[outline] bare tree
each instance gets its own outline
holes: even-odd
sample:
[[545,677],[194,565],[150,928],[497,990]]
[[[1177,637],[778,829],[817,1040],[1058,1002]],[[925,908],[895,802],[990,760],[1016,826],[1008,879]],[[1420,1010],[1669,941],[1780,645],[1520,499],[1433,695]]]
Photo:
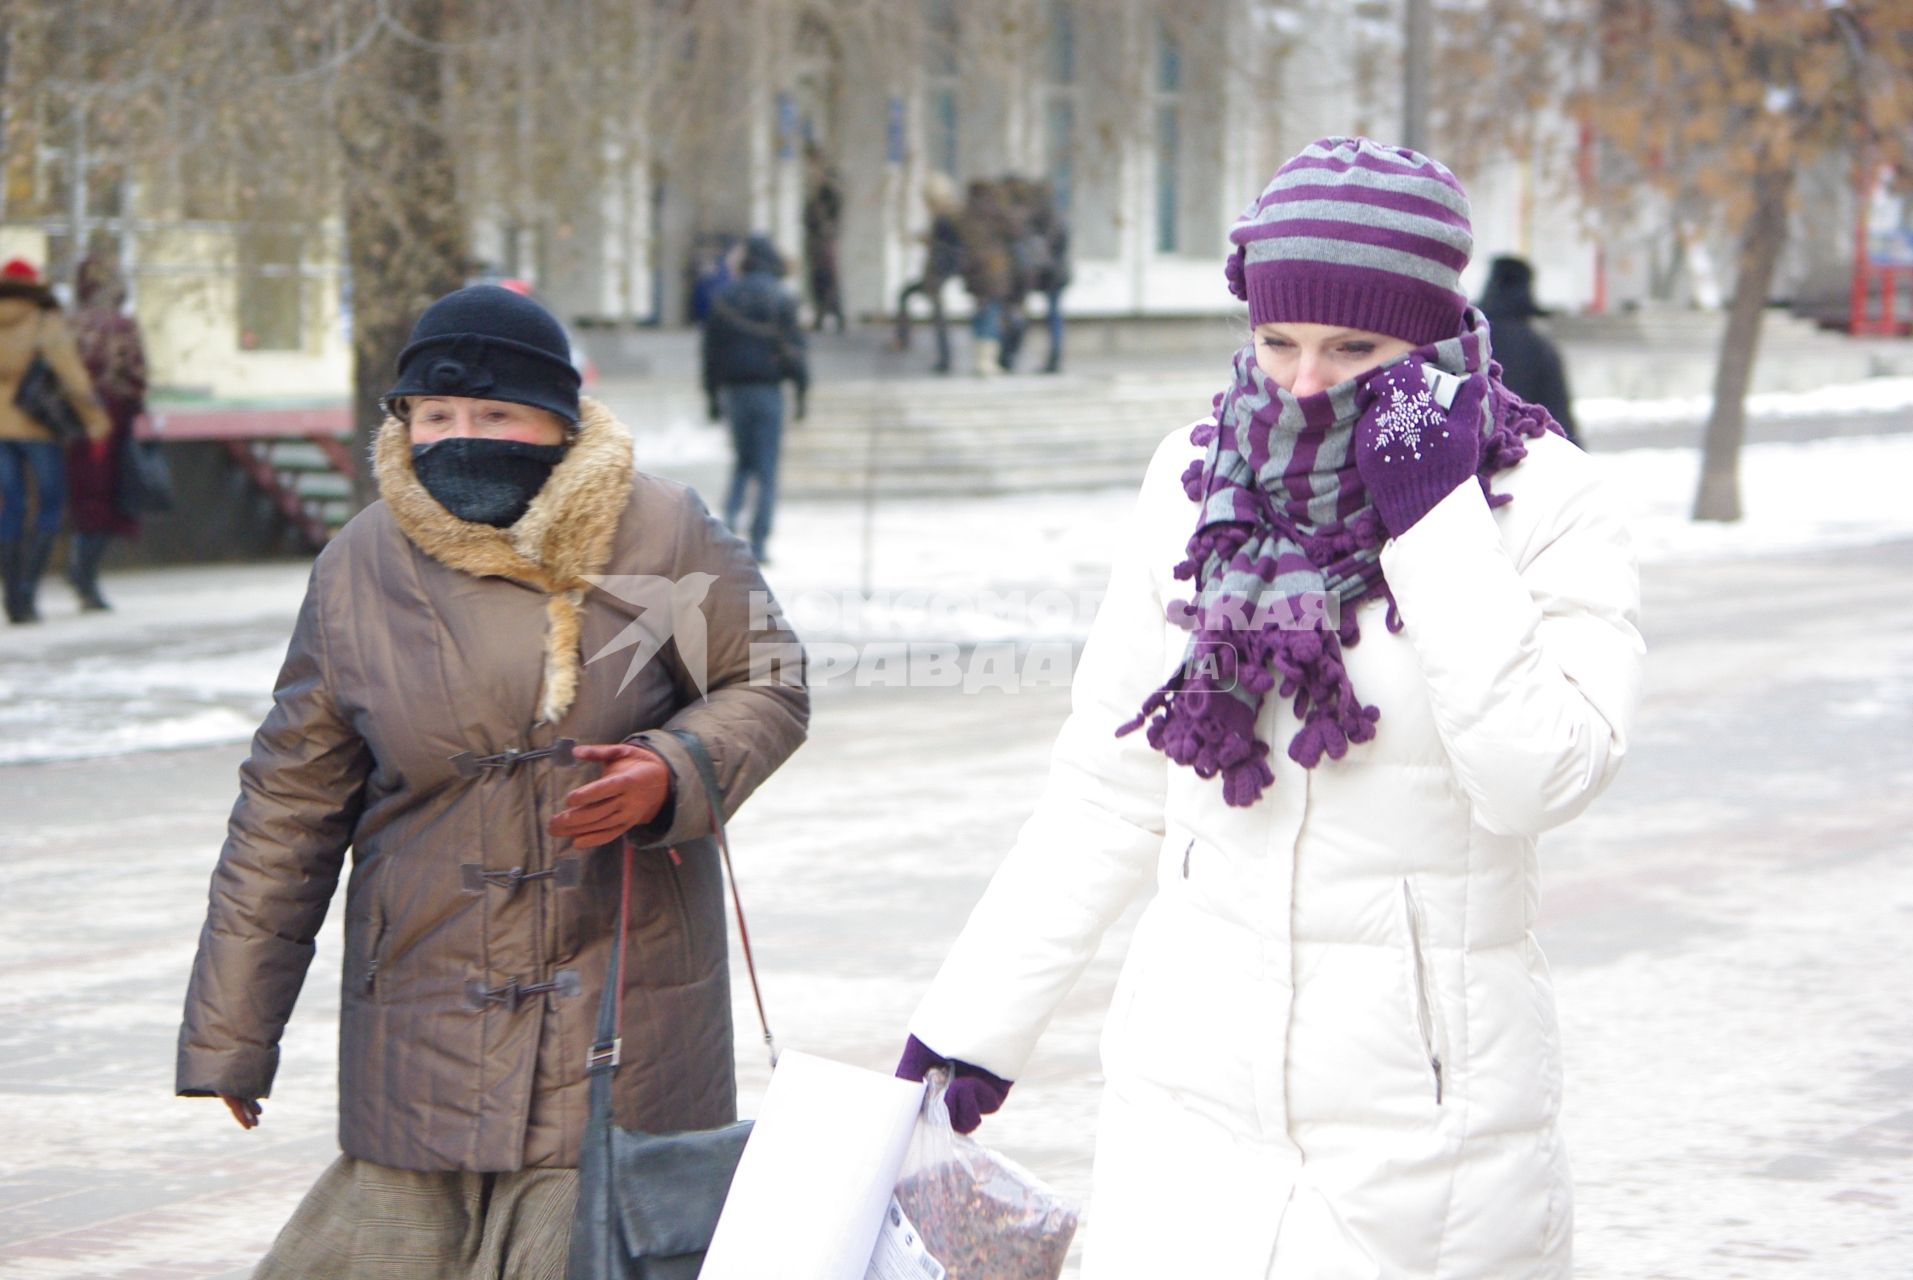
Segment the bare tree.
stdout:
[[1587,193],[1608,215],[1636,216],[1643,192],[1657,192],[1671,203],[1678,224],[1718,227],[1738,244],[1734,292],[1718,356],[1694,518],[1731,521],[1740,517],[1737,473],[1747,394],[1775,268],[1786,246],[1798,175],[1817,162],[1896,166],[1904,173],[1913,126],[1913,12],[1899,0],[1561,0],[1540,6],[1520,0],[1489,0],[1451,11],[1445,55],[1445,136],[1532,153],[1542,121],[1566,117],[1598,142],[1598,162],[1586,170]]
[[[12,0],[2,9],[17,71],[4,81],[5,105],[16,119],[4,138],[9,161],[32,152],[51,128],[68,148],[78,136],[135,159],[152,199],[173,214],[310,227],[342,214],[350,282],[355,415],[361,461],[409,322],[428,301],[462,283],[471,272],[470,231],[481,215],[558,225],[587,202],[634,137],[681,148],[730,115],[724,100],[743,10],[779,11],[788,0],[664,0],[652,4],[590,0],[553,5],[534,0],[173,0]],[[362,466],[355,492],[370,496]]]

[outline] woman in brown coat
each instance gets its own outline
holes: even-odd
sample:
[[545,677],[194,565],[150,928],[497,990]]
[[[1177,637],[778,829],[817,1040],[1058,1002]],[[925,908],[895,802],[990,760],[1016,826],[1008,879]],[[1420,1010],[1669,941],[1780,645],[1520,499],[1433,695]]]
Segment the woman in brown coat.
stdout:
[[[58,303],[30,263],[16,257],[0,267],[0,578],[4,578],[6,615],[11,623],[38,622],[37,591],[61,524],[66,500],[62,446],[49,429],[14,405],[21,382],[37,355],[44,358],[84,429],[93,455],[104,455],[111,425],[95,393]],[[29,480],[38,507],[30,529],[27,520]]]
[[[177,1091],[219,1098],[250,1129],[271,1086],[281,1039],[349,849],[340,1039],[340,1158],[318,1181],[261,1266],[258,1276],[560,1276],[564,1267],[587,1094],[585,1063],[617,913],[620,837],[638,847],[623,1017],[626,1066],[615,1077],[619,1123],[652,1131],[712,1127],[735,1119],[735,1094],[721,876],[707,836],[713,800],[730,812],[802,742],[809,708],[795,648],[747,551],[685,487],[633,471],[630,433],[579,389],[561,327],[534,302],[497,286],[474,286],[433,303],[414,329],[374,452],[381,498],[349,523],[318,558],[269,714],[255,738],[216,873],[179,1039]],[[684,747],[666,729],[693,731],[713,756],[723,796],[707,797]]]

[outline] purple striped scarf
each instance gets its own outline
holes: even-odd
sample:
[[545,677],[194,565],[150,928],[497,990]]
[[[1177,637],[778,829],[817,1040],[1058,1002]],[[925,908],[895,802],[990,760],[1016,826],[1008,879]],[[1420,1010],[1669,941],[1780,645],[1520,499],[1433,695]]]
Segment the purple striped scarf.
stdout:
[[[1379,369],[1302,399],[1273,384],[1256,365],[1252,343],[1235,353],[1233,381],[1215,398],[1213,419],[1197,425],[1190,438],[1207,451],[1184,472],[1182,485],[1201,513],[1175,577],[1193,582],[1192,599],[1171,602],[1169,618],[1191,633],[1183,663],[1117,734],[1127,734],[1146,724],[1149,744],[1206,779],[1221,774],[1226,804],[1251,806],[1274,780],[1269,745],[1255,737],[1256,720],[1268,693],[1291,699],[1300,727],[1288,744],[1288,756],[1305,769],[1345,755],[1349,745],[1373,739],[1380,710],[1362,703],[1348,679],[1342,650],[1359,642],[1357,607],[1373,598],[1390,598],[1385,624],[1394,632],[1401,626],[1379,562],[1386,532],[1354,465],[1354,440],[1362,387]],[[1509,500],[1488,490],[1490,478],[1526,457],[1525,440],[1559,428],[1545,411],[1513,396],[1490,361],[1487,322],[1470,308],[1461,335],[1418,349],[1424,361],[1464,377],[1486,368],[1493,386],[1484,413],[1480,482],[1492,508]]]

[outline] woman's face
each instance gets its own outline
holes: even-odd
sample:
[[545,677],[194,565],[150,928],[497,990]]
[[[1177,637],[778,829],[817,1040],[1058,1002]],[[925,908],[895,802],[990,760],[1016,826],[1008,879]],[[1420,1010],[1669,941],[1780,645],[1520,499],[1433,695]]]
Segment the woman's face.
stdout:
[[1253,332],[1257,365],[1274,383],[1300,397],[1315,394],[1378,367],[1414,349],[1409,341],[1376,333],[1320,324],[1277,322],[1256,326]]
[[556,445],[564,442],[565,426],[556,416],[546,410],[512,402],[462,397],[424,397],[411,400],[408,422],[412,444],[428,444],[451,438],[468,437],[516,441],[538,445]]

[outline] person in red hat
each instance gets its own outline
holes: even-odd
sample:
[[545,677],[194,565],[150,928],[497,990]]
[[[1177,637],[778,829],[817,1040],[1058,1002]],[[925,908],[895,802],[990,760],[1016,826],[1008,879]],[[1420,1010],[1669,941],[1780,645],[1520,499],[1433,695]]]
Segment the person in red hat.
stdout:
[[[112,423],[98,399],[59,304],[31,263],[16,257],[0,265],[0,576],[4,577],[6,613],[11,623],[37,622],[36,591],[48,563],[65,508],[64,446],[53,430],[15,404],[21,383],[37,358],[43,358],[52,371],[62,393],[96,452],[104,452]],[[37,509],[30,530],[27,519],[30,484]]]

